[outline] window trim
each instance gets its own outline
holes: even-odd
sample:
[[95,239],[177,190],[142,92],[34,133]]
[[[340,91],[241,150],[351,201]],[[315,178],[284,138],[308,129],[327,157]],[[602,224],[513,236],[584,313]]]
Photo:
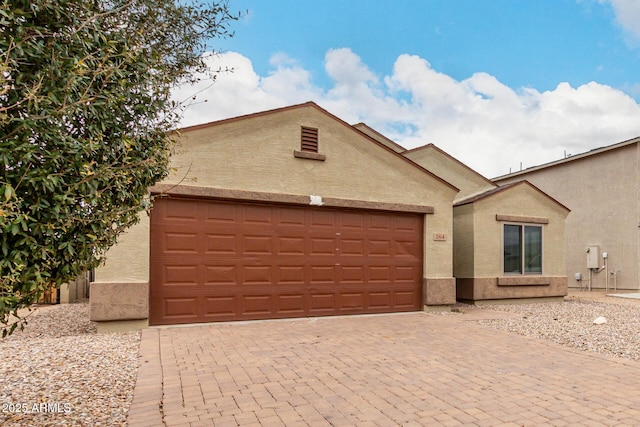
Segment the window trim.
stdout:
[[[500,248],[501,252],[501,271],[503,276],[513,276],[517,277],[526,276],[542,276],[544,272],[544,252],[545,230],[544,223],[536,222],[514,222],[506,221],[501,223],[501,243]],[[505,272],[505,229],[507,225],[516,226],[520,226],[521,246],[521,272]],[[531,227],[540,229],[541,240],[540,245],[540,272],[526,272],[525,263],[526,254],[525,251],[525,227]]]

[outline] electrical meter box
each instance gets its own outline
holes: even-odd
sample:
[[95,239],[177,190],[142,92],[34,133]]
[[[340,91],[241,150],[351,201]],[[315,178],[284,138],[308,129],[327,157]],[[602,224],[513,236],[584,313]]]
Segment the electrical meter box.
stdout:
[[586,248],[587,268],[592,269],[596,269],[600,268],[600,255],[599,246],[590,246]]

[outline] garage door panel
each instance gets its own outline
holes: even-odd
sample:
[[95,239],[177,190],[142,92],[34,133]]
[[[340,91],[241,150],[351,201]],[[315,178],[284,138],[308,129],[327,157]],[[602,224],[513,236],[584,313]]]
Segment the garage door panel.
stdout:
[[238,244],[236,236],[232,234],[218,234],[209,233],[205,234],[206,241],[205,254],[218,255],[232,255],[238,253]]
[[197,298],[193,297],[171,297],[164,300],[164,316],[172,318],[195,319],[197,316]]
[[421,246],[419,247],[418,243],[414,241],[399,241],[395,240],[395,255],[399,256],[406,255],[412,257],[414,257],[421,254],[422,250]]
[[308,207],[297,207],[202,200],[158,199],[152,212],[150,318],[150,324],[194,323],[201,322],[419,310],[422,296],[422,217],[418,215]]
[[272,275],[270,266],[245,266],[242,271],[242,285],[257,285],[268,286],[272,284]]
[[303,285],[305,282],[305,274],[306,268],[302,265],[297,265],[285,266],[281,265],[276,267],[278,274],[276,278],[277,283],[281,285],[287,285],[292,284]]
[[357,309],[358,311],[362,311],[365,309],[364,298],[364,292],[341,292],[339,295],[340,311],[345,312],[343,311]]
[[304,315],[305,311],[305,303],[306,299],[304,294],[296,293],[298,294],[283,294],[277,295],[277,313]]
[[262,227],[266,225],[271,225],[273,221],[273,210],[269,209],[264,209],[263,205],[244,205],[241,211],[244,215],[238,215],[243,219],[244,225],[249,227],[254,226],[258,226]]
[[290,255],[305,256],[305,239],[302,237],[293,237],[284,236],[280,237],[276,237],[277,243],[277,255]]
[[175,285],[188,286],[198,286],[199,280],[198,274],[199,270],[198,265],[165,265],[164,269],[163,282],[165,286]]
[[365,214],[358,212],[348,212],[341,215],[341,220],[342,230],[345,232],[349,232],[360,231],[364,229],[365,223]]
[[219,296],[212,296],[204,297],[204,317],[211,319],[220,318],[224,318],[224,320],[231,320],[237,316],[237,297],[232,295],[223,295]]
[[416,293],[409,291],[393,291],[395,302],[395,306],[398,308],[410,308],[415,306]]
[[334,266],[330,265],[331,266],[313,266],[309,267],[310,278],[309,281],[312,284],[320,284],[325,283],[332,284],[336,283],[336,272]]
[[311,244],[311,248],[310,255],[328,255],[333,256],[335,251],[335,243],[333,238],[310,237],[309,240]]
[[163,209],[162,216],[167,220],[173,223],[196,222],[199,220],[198,211],[193,209],[193,204],[188,200],[174,200],[170,203],[163,204]]
[[239,280],[238,273],[239,267],[235,265],[220,265],[218,266],[205,266],[206,270],[206,280],[204,284],[206,286],[235,285]]
[[413,282],[420,279],[421,273],[419,266],[395,266],[394,271],[395,281]]
[[354,255],[360,257],[365,253],[365,243],[363,239],[341,238],[340,241],[340,251],[342,255]]
[[387,266],[373,266],[369,268],[369,281],[373,283],[387,283],[391,282],[391,267]]
[[231,204],[207,204],[205,207],[205,223],[208,223],[214,226],[217,224],[227,226],[236,227],[238,214],[236,205]]
[[264,294],[262,295],[245,295],[241,296],[241,308],[242,314],[246,315],[261,314],[271,314],[271,308],[273,305],[272,300],[272,296],[268,294]]
[[398,216],[394,218],[394,227],[396,232],[405,232],[410,235],[414,235],[422,232],[422,228],[418,222],[413,221],[411,217]]
[[325,231],[334,232],[336,225],[336,220],[334,211],[330,210],[309,210],[310,220],[309,225],[313,227],[317,232]]
[[340,284],[346,285],[351,284],[359,284],[366,280],[366,271],[365,267],[361,265],[350,266],[346,266],[342,265],[340,269]]
[[391,241],[386,240],[369,240],[369,249],[368,256],[379,256],[388,257],[392,255]]
[[318,315],[318,313],[330,313],[335,311],[336,303],[336,295],[332,293],[320,293],[314,292],[309,294],[309,309],[310,313]]
[[246,254],[251,255],[255,254],[260,255],[269,255],[273,253],[272,242],[271,236],[249,235],[244,235],[243,238],[243,253]]
[[168,233],[168,232],[164,234],[164,242],[165,252],[170,253],[187,253],[194,254],[198,252],[198,233]]
[[279,230],[300,230],[306,227],[306,222],[305,215],[300,215],[299,211],[293,210],[279,210],[278,213],[277,219]]
[[380,309],[386,309],[390,308],[391,292],[387,290],[382,291],[369,292],[369,302],[368,307],[373,310]]
[[378,214],[375,213],[368,216],[369,218],[369,229],[371,230],[384,231],[388,232],[391,228],[391,219],[388,215]]

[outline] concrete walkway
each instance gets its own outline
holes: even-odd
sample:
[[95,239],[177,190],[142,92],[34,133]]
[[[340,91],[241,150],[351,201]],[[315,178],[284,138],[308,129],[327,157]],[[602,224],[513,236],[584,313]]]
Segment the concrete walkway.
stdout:
[[466,320],[488,315],[484,309],[482,314],[453,314],[443,315],[420,313],[217,324],[190,327],[150,328],[143,331],[140,350],[141,364],[133,402],[128,415],[128,426],[425,426],[429,425],[508,426],[559,426],[640,425],[640,363],[569,349],[552,343],[495,330]]

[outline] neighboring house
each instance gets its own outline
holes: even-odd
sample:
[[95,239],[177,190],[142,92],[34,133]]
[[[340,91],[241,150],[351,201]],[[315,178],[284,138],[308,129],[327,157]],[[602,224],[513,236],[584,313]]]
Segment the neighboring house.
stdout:
[[47,304],[72,303],[88,299],[89,293],[89,285],[91,281],[92,273],[86,273],[79,276],[75,279],[63,284],[59,288],[54,286],[43,294],[38,301],[39,304]]
[[493,179],[497,184],[504,184],[524,179],[534,184],[550,195],[571,207],[572,211],[566,222],[565,250],[567,259],[566,271],[571,287],[636,290],[640,287],[640,137],[629,140],[509,174]]
[[487,179],[433,145],[429,144],[403,153],[407,157],[461,189],[454,201],[453,209],[454,225],[454,275],[456,282],[458,300],[477,304],[499,300],[524,300],[534,298],[538,301],[561,300],[567,293],[567,281],[563,245],[565,220],[570,210],[525,180],[511,185],[500,186]]
[[[156,197],[150,216],[142,215],[140,224],[127,231],[107,255],[106,265],[98,269],[91,287],[91,320],[99,321],[99,331],[183,323],[429,310],[447,308],[456,301],[456,268],[465,274],[461,279],[510,276],[509,282],[495,284],[519,291],[463,294],[469,300],[559,296],[567,294],[565,288],[530,279],[556,276],[564,251],[546,246],[563,237],[562,221],[568,210],[528,183],[471,200],[475,196],[495,190],[496,185],[431,145],[408,151],[364,124],[351,126],[312,102],[186,128],[179,132],[180,147],[172,157],[172,175],[149,191]],[[527,224],[529,220],[549,219],[542,227],[543,245],[541,271],[499,272],[502,255],[501,219],[494,215],[511,215],[508,224]],[[454,230],[458,209],[466,221],[471,208],[472,226],[464,223],[467,234]],[[457,250],[471,245],[474,258],[462,259],[470,253]],[[487,220],[488,211],[495,211],[491,225]],[[478,262],[491,261],[481,268]]]

